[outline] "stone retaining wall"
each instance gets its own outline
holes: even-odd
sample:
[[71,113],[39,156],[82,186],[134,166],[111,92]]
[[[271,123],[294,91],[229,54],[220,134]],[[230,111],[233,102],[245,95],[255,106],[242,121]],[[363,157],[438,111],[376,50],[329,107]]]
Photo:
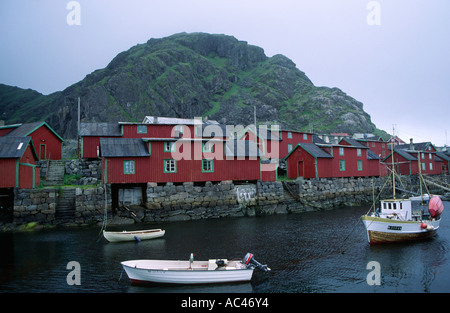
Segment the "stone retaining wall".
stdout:
[[[391,180],[384,178],[363,178],[299,179],[294,181],[282,182],[263,182],[259,181],[255,184],[236,184],[231,181],[197,183],[187,182],[180,184],[169,183],[165,184],[149,183],[143,187],[145,191],[144,203],[137,203],[126,209],[112,208],[111,186],[107,184],[105,200],[105,187],[101,185],[96,187],[75,189],[75,215],[73,223],[81,225],[103,222],[106,206],[108,221],[113,224],[141,222],[166,222],[213,218],[266,215],[295,213],[336,208],[335,207],[371,204],[374,196],[377,197],[383,188],[382,198],[392,196]],[[35,221],[50,224],[59,224],[55,218],[56,206],[59,190],[50,188],[40,189],[16,189],[14,199],[14,224],[21,224]],[[418,181],[415,177],[402,176],[403,188],[418,191]]]

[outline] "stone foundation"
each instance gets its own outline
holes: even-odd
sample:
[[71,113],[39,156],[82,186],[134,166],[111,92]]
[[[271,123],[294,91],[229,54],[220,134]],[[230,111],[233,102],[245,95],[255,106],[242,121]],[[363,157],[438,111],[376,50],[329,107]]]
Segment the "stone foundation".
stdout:
[[[77,225],[93,224],[103,222],[106,208],[109,223],[160,222],[180,221],[213,218],[284,214],[332,209],[343,206],[371,205],[374,195],[383,198],[392,196],[391,180],[384,178],[353,178],[313,179],[306,180],[301,178],[294,181],[282,182],[265,182],[259,181],[255,184],[238,184],[231,181],[197,183],[187,182],[180,184],[169,183],[163,184],[152,183],[142,186],[144,192],[142,203],[131,204],[121,208],[112,207],[112,190],[118,190],[108,185],[88,188],[75,188],[75,210],[73,222]],[[14,193],[14,224],[18,225],[31,222],[37,222],[45,224],[58,224],[59,222],[55,217],[57,198],[59,194],[59,188],[31,189],[16,189]],[[419,184],[416,177],[402,176],[402,186],[411,191],[419,191]],[[435,188],[429,192],[443,193]],[[448,176],[443,178],[448,182]]]

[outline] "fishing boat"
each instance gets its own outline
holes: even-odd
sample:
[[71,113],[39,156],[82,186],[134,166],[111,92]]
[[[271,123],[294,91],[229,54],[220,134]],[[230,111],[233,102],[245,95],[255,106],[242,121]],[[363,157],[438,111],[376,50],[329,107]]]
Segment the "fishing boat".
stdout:
[[105,231],[104,229],[103,233],[104,237],[110,242],[134,241],[140,242],[142,240],[153,239],[162,237],[165,233],[165,230],[159,229],[148,229],[150,230],[130,231],[123,231],[119,232]]
[[[389,243],[398,242],[420,240],[430,238],[434,236],[439,227],[444,206],[440,197],[428,195],[428,213],[421,207],[413,208],[411,198],[406,199],[397,199],[395,192],[395,169],[393,159],[392,160],[392,176],[393,198],[380,201],[380,207],[376,210],[361,217],[366,229],[369,244]],[[412,198],[414,200],[423,199],[423,197]],[[423,178],[419,171],[419,179]],[[419,160],[419,169],[420,167],[420,158]]]
[[253,270],[257,268],[265,272],[271,271],[266,265],[262,265],[253,258],[253,254],[247,253],[243,260],[211,259],[204,261],[194,261],[194,257],[191,253],[189,260],[133,260],[121,262],[124,270],[133,284],[159,283],[172,284],[198,284],[221,283],[242,282],[251,281]]

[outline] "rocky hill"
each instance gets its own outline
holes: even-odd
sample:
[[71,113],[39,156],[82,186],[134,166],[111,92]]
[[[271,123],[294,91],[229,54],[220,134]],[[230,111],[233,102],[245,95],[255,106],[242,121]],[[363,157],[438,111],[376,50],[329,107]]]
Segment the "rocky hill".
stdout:
[[308,78],[290,59],[282,55],[267,57],[262,48],[250,45],[231,36],[200,33],[182,33],[159,39],[150,39],[147,43],[137,45],[117,55],[106,68],[94,71],[79,82],[61,91],[45,96],[35,91],[0,85],[0,118],[8,123],[27,122],[44,119],[65,138],[75,138],[77,129],[77,97],[81,98],[81,120],[87,122],[141,121],[145,115],[190,118],[200,116],[216,120],[222,123],[247,125],[253,123],[255,106],[258,123],[278,123],[285,129],[321,132],[378,132],[363,108],[363,104],[347,95],[338,88],[316,87]]

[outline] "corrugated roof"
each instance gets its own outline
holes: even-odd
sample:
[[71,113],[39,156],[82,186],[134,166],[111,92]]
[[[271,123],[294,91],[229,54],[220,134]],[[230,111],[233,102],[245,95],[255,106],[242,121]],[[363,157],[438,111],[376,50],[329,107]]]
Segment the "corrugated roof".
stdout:
[[146,145],[142,139],[138,138],[100,138],[100,149],[102,157],[144,157],[151,156],[149,152]]
[[21,158],[23,155],[27,147],[31,140],[31,137],[19,137],[5,136],[0,138],[0,158]]
[[80,135],[83,136],[122,136],[121,132],[121,128],[119,124],[117,123],[107,123],[103,122],[101,123],[81,123],[80,126]]

